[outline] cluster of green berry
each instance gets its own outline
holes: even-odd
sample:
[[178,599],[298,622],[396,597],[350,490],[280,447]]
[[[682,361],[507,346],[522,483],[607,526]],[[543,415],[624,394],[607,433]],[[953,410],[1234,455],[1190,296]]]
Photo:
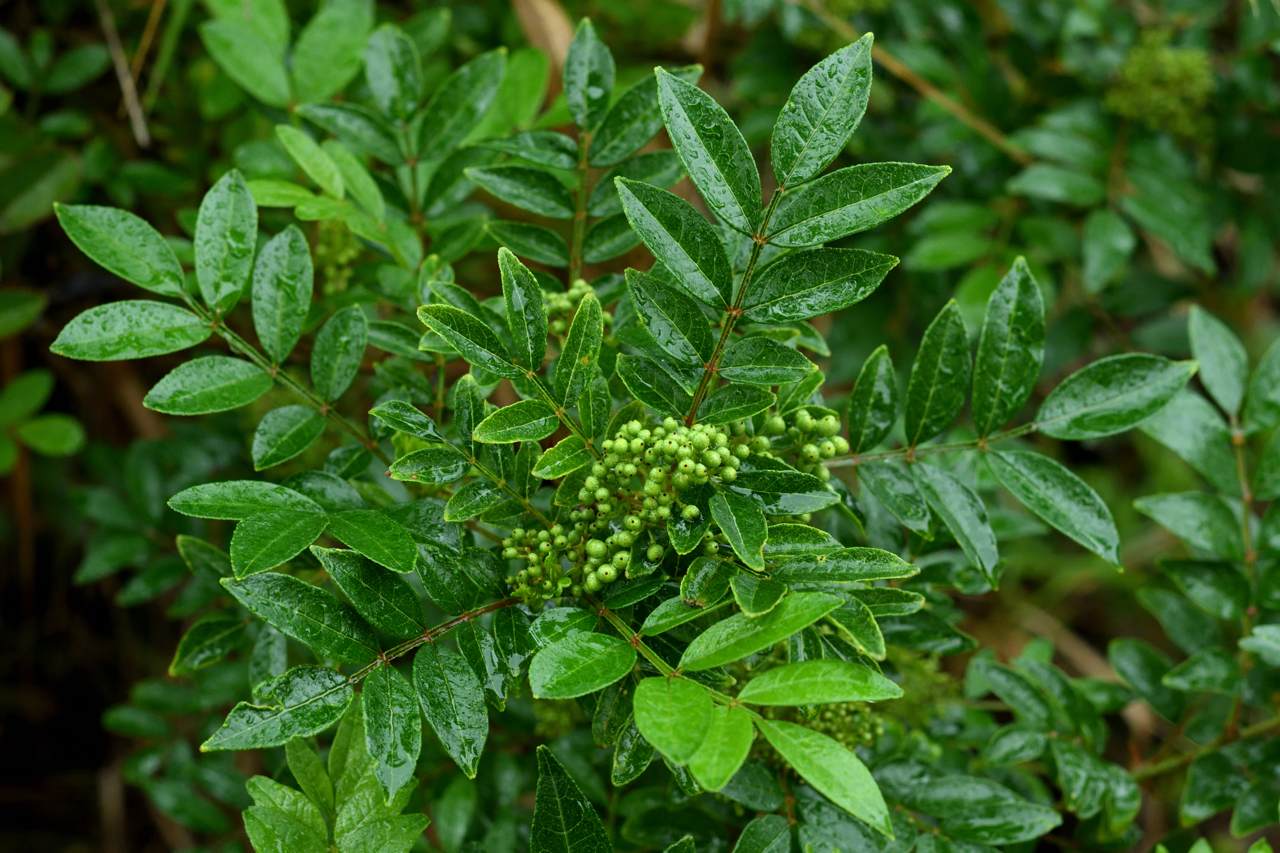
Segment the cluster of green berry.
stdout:
[[[543,291],[544,306],[548,319],[548,329],[553,335],[564,336],[567,332],[577,308],[584,296],[593,291],[592,285],[582,279],[576,279],[567,291]],[[612,318],[607,311],[603,316],[604,323],[608,324]]]
[[847,440],[840,434],[841,424],[839,417],[833,413],[825,413],[815,416],[808,408],[800,408],[789,419],[777,414],[766,417],[762,431],[767,436],[777,437],[781,443],[779,449],[785,448],[787,457],[797,469],[817,476],[826,482],[830,477],[830,470],[822,463],[836,456],[847,453],[850,448]]
[[1144,123],[1150,128],[1183,136],[1193,136],[1202,126],[1204,109],[1214,86],[1213,71],[1208,53],[1198,48],[1176,47],[1170,45],[1170,33],[1165,30],[1151,30],[1143,33],[1138,42],[1128,53],[1105,99],[1106,108],[1119,115]]
[[[530,602],[595,593],[622,576],[635,577],[657,570],[668,552],[667,522],[674,517],[696,523],[703,511],[690,495],[690,491],[714,482],[733,482],[743,461],[753,454],[768,454],[773,442],[766,436],[750,436],[745,422],[725,428],[701,424],[689,427],[668,416],[660,425],[649,427],[633,419],[601,444],[602,457],[578,483],[577,503],[548,529],[515,528],[503,541],[503,557],[527,564],[507,579],[516,595]],[[723,535],[708,529],[704,536],[703,553],[715,554],[725,542]]]
[[336,220],[322,220],[317,223],[316,242],[314,249],[315,267],[325,293],[338,293],[346,290],[352,277],[354,264],[361,252],[361,243],[343,222]]

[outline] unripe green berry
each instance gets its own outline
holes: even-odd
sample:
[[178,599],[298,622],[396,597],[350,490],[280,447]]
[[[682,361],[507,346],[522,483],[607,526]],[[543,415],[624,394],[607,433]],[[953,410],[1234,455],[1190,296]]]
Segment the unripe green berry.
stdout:
[[607,548],[604,542],[597,539],[589,539],[586,544],[586,553],[591,557],[602,558],[607,552]]
[[698,518],[701,514],[700,508],[694,504],[691,504],[684,506],[681,512],[683,518],[687,520],[693,520]]

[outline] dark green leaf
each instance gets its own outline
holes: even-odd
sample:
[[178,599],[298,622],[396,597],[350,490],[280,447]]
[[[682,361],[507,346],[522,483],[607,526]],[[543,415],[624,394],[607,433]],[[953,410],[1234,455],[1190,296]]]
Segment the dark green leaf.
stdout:
[[701,365],[709,359],[714,345],[706,318],[693,300],[658,277],[628,268],[625,278],[638,317],[659,350],[680,364]]
[[577,470],[590,463],[593,457],[582,438],[571,434],[563,439],[553,447],[542,453],[532,470],[533,475],[546,479],[559,479]]
[[578,785],[547,746],[541,744],[536,751],[538,773],[533,820],[530,828],[529,853],[610,853],[613,849],[603,825],[591,804]]
[[486,224],[487,231],[497,242],[518,255],[536,262],[553,266],[564,267],[569,264],[569,249],[564,237],[552,230],[528,223],[512,221],[493,220]]
[[670,192],[642,182],[617,178],[615,182],[623,210],[632,228],[654,255],[693,296],[713,306],[728,305],[732,300],[732,269],[716,229],[686,201]]
[[263,511],[281,509],[320,513],[321,507],[305,495],[278,484],[253,480],[238,480],[198,484],[176,494],[167,501],[170,508],[182,514],[200,518],[240,520]]
[[778,324],[807,319],[840,310],[861,301],[873,292],[898,262],[893,256],[857,249],[821,248],[787,254],[765,268],[753,282],[745,302],[745,317],[756,322]]
[[127,360],[162,355],[189,348],[207,339],[212,332],[210,326],[190,311],[170,304],[147,300],[129,300],[98,305],[79,314],[64,326],[49,349],[56,354],[69,358],[92,361]]
[[919,570],[894,553],[871,547],[847,547],[820,553],[783,556],[774,561],[774,577],[787,583],[845,583],[903,579],[914,576]]
[[417,697],[411,684],[393,665],[385,664],[374,669],[365,678],[361,691],[367,749],[375,764],[374,770],[388,802],[404,788],[414,783],[422,736],[422,724]]
[[108,271],[144,289],[164,296],[181,297],[185,291],[182,269],[172,249],[162,236],[143,220],[130,212],[114,208],[86,205],[54,204],[54,211],[63,230],[81,251]]
[[525,370],[512,363],[505,346],[500,339],[483,320],[451,305],[433,304],[418,307],[418,318],[431,330],[445,339],[471,364],[503,377],[516,378],[525,376]]
[[325,529],[327,521],[323,513],[309,510],[271,509],[249,515],[237,524],[230,543],[231,562],[236,576],[241,577],[273,568],[287,562],[308,547]]
[[712,518],[729,542],[734,551],[746,566],[757,571],[762,571],[765,566],[763,549],[767,533],[767,525],[762,511],[757,503],[749,497],[731,492],[718,492],[710,499],[710,510]]
[[1163,526],[1193,548],[1223,559],[1240,559],[1243,555],[1242,528],[1230,506],[1220,497],[1214,494],[1198,492],[1184,492],[1145,496],[1134,501],[1134,507]]
[[533,656],[529,666],[530,690],[536,699],[568,699],[596,692],[626,676],[635,665],[637,652],[629,643],[615,636],[595,633],[576,632],[544,647]]
[[616,373],[634,397],[661,414],[683,417],[692,403],[692,398],[653,360],[647,357],[624,354],[617,357]]
[[325,419],[318,412],[305,405],[290,405],[274,409],[266,414],[259,423],[254,433],[251,449],[255,470],[261,470],[285,462],[303,452],[324,433]]
[[423,87],[421,61],[415,42],[399,28],[392,24],[383,24],[370,36],[364,56],[365,78],[374,101],[381,112],[403,121],[411,116],[417,108]]
[[769,515],[793,515],[816,511],[835,504],[840,499],[818,477],[800,472],[762,457],[752,457],[739,468],[737,476],[730,487],[733,491],[752,496],[759,500],[765,513]]
[[897,416],[898,397],[897,376],[886,347],[881,345],[869,355],[860,370],[850,395],[848,412],[850,448],[853,453],[860,453],[874,448],[887,436]]
[[599,301],[593,293],[586,294],[579,304],[555,367],[554,390],[556,399],[562,403],[577,400],[590,377],[596,372],[603,332],[603,316]]
[[928,538],[931,514],[926,500],[907,466],[899,460],[886,460],[860,463],[856,470],[860,482],[883,507],[908,530]]
[[241,702],[233,708],[220,728],[201,744],[201,751],[256,749],[283,745],[295,738],[310,736],[328,729],[340,719],[353,698],[353,691],[346,677],[332,670],[311,666],[295,667],[259,686],[258,691],[263,700],[263,705]]
[[614,82],[615,66],[613,57],[607,46],[599,40],[589,19],[584,18],[579,23],[565,59],[563,71],[563,87],[570,114],[578,126],[585,130],[593,130],[603,119],[608,110]]
[[[620,163],[647,143],[663,125],[663,118],[658,106],[658,92],[656,75],[643,78],[621,94],[611,106],[593,137],[590,152],[590,164],[597,167],[607,167]],[[674,69],[672,73],[689,82],[697,82],[702,67],[694,65]]]
[[1254,431],[1270,428],[1280,422],[1280,340],[1270,346],[1254,370],[1250,378],[1244,412],[1244,423],[1247,430]]
[[798,351],[764,336],[751,336],[736,340],[728,346],[721,360],[719,373],[726,381],[746,384],[765,385],[785,384],[803,379],[813,368],[813,364]]
[[973,407],[975,426],[982,437],[1003,425],[1024,405],[1035,385],[1043,362],[1045,333],[1043,303],[1039,287],[1022,257],[1018,257],[989,299],[979,339],[973,378]]
[[252,300],[252,313],[255,331],[264,350],[276,364],[285,360],[299,339],[310,307],[313,285],[313,269],[309,248],[301,230],[292,225],[266,242],[256,260],[253,271]]
[[257,237],[257,208],[240,171],[232,170],[225,174],[202,199],[197,218],[194,239],[195,271],[201,295],[205,303],[217,313],[226,313],[237,303],[250,278]]
[[709,424],[728,424],[743,421],[771,407],[777,401],[772,393],[761,387],[749,385],[727,385],[719,387],[709,395],[698,409],[698,421]]
[[166,414],[183,415],[197,415],[225,411],[250,404],[272,387],[272,379],[258,367],[246,361],[226,356],[208,356],[185,362],[166,375],[148,392],[143,402],[146,407]]
[[1159,410],[1177,394],[1196,371],[1196,362],[1174,362],[1157,356],[1135,353],[1111,356],[1098,360],[1067,377],[1049,395],[1040,407],[1036,420],[1039,430],[1052,437],[1077,440],[1101,437],[1128,430]]
[[499,249],[498,256],[507,320],[511,343],[510,350],[516,363],[536,371],[540,370],[545,354],[547,339],[547,316],[543,305],[541,288],[534,276],[512,253],[505,249]]
[[338,587],[362,616],[377,629],[397,639],[404,640],[421,634],[425,627],[421,605],[415,592],[404,580],[375,565],[356,552],[312,546],[311,551]]
[[365,663],[379,655],[379,646],[372,630],[351,608],[326,591],[291,576],[272,572],[267,572],[236,579],[223,579],[222,584],[241,604],[278,630],[308,646],[319,656],[355,664]]
[[413,572],[417,558],[417,546],[406,530],[385,511],[369,509],[349,509],[330,514],[328,522],[328,533],[351,548],[380,565],[399,573]]
[[944,308],[926,330],[912,367],[907,389],[905,409],[905,426],[908,443],[915,446],[938,435],[956,418],[964,404],[970,376],[970,355],[967,335],[958,304],[952,299]]
[[945,524],[971,564],[978,568],[994,587],[997,580],[996,568],[999,558],[996,539],[989,522],[985,506],[973,491],[948,472],[931,465],[920,463],[913,466],[913,474],[931,509]]
[[227,655],[245,645],[247,621],[239,618],[215,613],[204,616],[195,622],[183,635],[179,642],[168,670],[171,676],[188,675],[225,659]]
[[1188,326],[1192,352],[1199,365],[1200,379],[1210,396],[1231,416],[1237,415],[1243,402],[1248,374],[1248,356],[1243,344],[1227,325],[1198,306],[1193,306],[1190,312]]
[[1068,469],[1049,457],[1029,451],[991,451],[987,456],[995,477],[1029,509],[1043,520],[1100,557],[1114,564],[1119,564],[1119,536],[1108,507],[1092,488]]
[[505,48],[498,48],[479,55],[456,70],[438,87],[427,106],[419,129],[417,149],[420,156],[429,159],[441,159],[465,140],[485,115],[497,94],[505,72],[507,52]]
[[556,219],[570,219],[574,213],[574,205],[569,192],[560,181],[546,172],[522,166],[494,166],[490,167],[475,167],[465,170],[468,178],[497,198],[519,208],[541,216]]
[[388,470],[388,475],[397,480],[442,485],[459,480],[470,467],[470,462],[457,450],[448,444],[437,444],[410,453],[395,460]]
[[468,778],[473,778],[490,729],[482,686],[466,660],[457,652],[430,643],[419,648],[413,663],[413,681],[426,721],[435,733],[444,749]]

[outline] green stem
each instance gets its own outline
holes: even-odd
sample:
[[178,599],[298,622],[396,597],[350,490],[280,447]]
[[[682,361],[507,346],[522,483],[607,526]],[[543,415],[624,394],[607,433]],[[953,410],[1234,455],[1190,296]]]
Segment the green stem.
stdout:
[[602,455],[594,445],[593,439],[587,435],[585,429],[579,421],[569,415],[565,408],[557,401],[546,386],[542,378],[530,372],[529,377],[545,403],[552,408],[563,426],[572,434],[581,439],[586,447],[596,459],[603,459]]
[[982,438],[965,441],[899,448],[890,450],[836,457],[824,462],[829,467],[856,466],[865,462],[904,458],[913,460],[921,456],[950,452],[980,449],[985,451],[989,445],[1028,434],[1038,429],[1038,424],[1033,422]]
[[585,235],[587,216],[587,203],[590,186],[589,180],[590,176],[588,156],[592,135],[590,131],[584,131],[579,134],[578,143],[579,155],[576,171],[578,184],[575,199],[575,205],[570,250],[569,287],[581,277],[583,264],[583,246]]
[[1253,738],[1280,728],[1280,715],[1244,728],[1234,737],[1224,736],[1205,746],[1152,764],[1135,768],[1131,772],[1134,778],[1140,782],[1178,769],[1230,743]]
[[705,366],[698,385],[693,395],[690,408],[684,419],[687,426],[695,424],[698,410],[709,391],[718,371],[720,362],[737,321],[743,314],[743,307],[763,248],[767,243],[768,227],[785,190],[782,185],[775,189],[765,210],[760,223],[752,237],[753,243],[740,285],[731,305],[724,313],[721,332],[710,359]]
[[505,478],[499,476],[482,463],[472,454],[463,449],[464,454],[471,465],[481,472],[480,473],[505,492],[522,506],[524,510],[534,517],[548,529],[552,526],[553,522],[529,502],[527,498],[512,488]]
[[373,670],[390,663],[422,645],[433,642],[454,628],[471,621],[485,614],[519,604],[519,599],[507,598],[486,604],[453,617],[438,625],[427,628],[418,636],[405,641],[384,652],[376,659],[348,677],[348,684],[355,684],[367,677]]

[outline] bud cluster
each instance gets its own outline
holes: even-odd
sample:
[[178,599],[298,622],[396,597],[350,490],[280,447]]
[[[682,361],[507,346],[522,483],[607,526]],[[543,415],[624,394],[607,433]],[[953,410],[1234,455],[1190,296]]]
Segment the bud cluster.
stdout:
[[766,417],[762,430],[766,435],[776,437],[781,444],[779,449],[785,448],[788,459],[799,470],[815,475],[825,481],[830,478],[830,470],[822,463],[834,457],[848,452],[850,448],[847,440],[840,434],[841,424],[838,416],[832,413],[815,416],[809,409],[801,408],[790,414],[789,418],[776,414]]
[[1130,50],[1104,100],[1107,108],[1118,115],[1144,123],[1150,128],[1184,136],[1194,136],[1201,126],[1203,113],[1214,86],[1213,71],[1208,53],[1198,48],[1176,47],[1169,44],[1170,34],[1164,30],[1152,30],[1143,33],[1137,45]]
[[[548,328],[550,333],[557,336],[564,336],[567,332],[579,304],[585,295],[594,291],[592,286],[583,279],[576,279],[567,291],[543,291],[543,300],[548,319]],[[603,319],[607,324],[612,318],[610,313],[604,313]]]

